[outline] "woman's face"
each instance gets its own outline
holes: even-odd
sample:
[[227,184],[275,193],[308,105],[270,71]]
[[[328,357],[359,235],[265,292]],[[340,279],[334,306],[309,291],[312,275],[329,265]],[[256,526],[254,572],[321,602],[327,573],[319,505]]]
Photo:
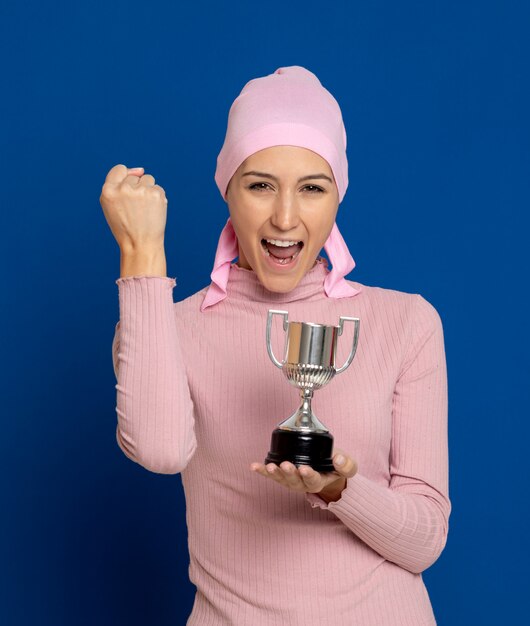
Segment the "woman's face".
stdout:
[[[337,188],[332,171],[327,161],[311,150],[295,146],[282,145],[266,148],[251,155],[241,164],[230,180],[226,195],[230,216],[239,244],[238,266],[255,271],[260,281],[268,290],[276,292],[287,292],[293,289],[308,270],[312,268],[334,224],[339,205]],[[279,247],[269,244],[269,253],[264,239],[297,242],[295,247]],[[295,253],[295,258],[284,265],[275,257]]]

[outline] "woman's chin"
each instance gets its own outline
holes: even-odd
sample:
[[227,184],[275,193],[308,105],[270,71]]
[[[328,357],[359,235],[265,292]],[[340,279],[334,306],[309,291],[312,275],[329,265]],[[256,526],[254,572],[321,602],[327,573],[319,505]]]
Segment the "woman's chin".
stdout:
[[263,264],[261,264],[258,272],[256,272],[261,283],[266,289],[272,292],[284,293],[289,292],[295,288],[300,281],[304,273],[301,266],[291,272],[279,273]]
[[[296,256],[293,262],[287,264],[279,262],[264,253],[261,248],[258,252],[258,256],[252,255],[254,257],[251,262],[250,257],[244,257],[243,263],[239,258],[236,264],[240,267],[255,272],[261,284],[268,290],[272,292],[285,293],[292,291],[298,284],[303,276],[310,268],[307,267],[307,251],[304,246]],[[310,266],[313,267],[317,261],[314,257]]]

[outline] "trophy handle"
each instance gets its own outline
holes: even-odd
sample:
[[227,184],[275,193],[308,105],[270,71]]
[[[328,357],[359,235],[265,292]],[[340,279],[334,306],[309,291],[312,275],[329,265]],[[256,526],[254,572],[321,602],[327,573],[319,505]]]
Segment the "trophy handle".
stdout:
[[343,329],[343,325],[344,321],[353,321],[355,325],[353,343],[351,351],[345,363],[342,367],[338,368],[335,373],[338,374],[345,370],[351,363],[354,357],[357,347],[359,332],[360,318],[342,316],[340,317],[338,335],[342,335]]
[[283,316],[283,330],[286,331],[288,326],[288,311],[268,309],[268,315],[266,331],[266,340],[267,350],[270,358],[274,364],[279,368],[283,368],[285,362],[279,362],[274,355],[272,350],[271,341],[271,332],[272,316],[275,314],[279,314]]

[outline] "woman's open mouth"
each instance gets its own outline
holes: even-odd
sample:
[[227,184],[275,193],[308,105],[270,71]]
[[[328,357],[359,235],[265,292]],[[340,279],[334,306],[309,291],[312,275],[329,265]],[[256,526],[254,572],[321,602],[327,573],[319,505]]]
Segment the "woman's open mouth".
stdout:
[[269,262],[275,266],[292,266],[298,257],[304,245],[303,241],[287,241],[263,238],[261,241],[261,246]]

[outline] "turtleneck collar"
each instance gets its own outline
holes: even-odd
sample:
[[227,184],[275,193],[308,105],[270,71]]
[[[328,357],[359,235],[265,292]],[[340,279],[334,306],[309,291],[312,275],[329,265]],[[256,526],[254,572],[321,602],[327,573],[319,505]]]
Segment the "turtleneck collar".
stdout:
[[323,257],[318,256],[315,264],[301,279],[294,289],[288,292],[273,292],[264,287],[254,271],[238,266],[235,262],[231,263],[228,281],[226,288],[228,299],[241,299],[271,303],[283,303],[304,300],[314,300],[327,297],[324,288],[324,280],[329,272],[327,260]]

